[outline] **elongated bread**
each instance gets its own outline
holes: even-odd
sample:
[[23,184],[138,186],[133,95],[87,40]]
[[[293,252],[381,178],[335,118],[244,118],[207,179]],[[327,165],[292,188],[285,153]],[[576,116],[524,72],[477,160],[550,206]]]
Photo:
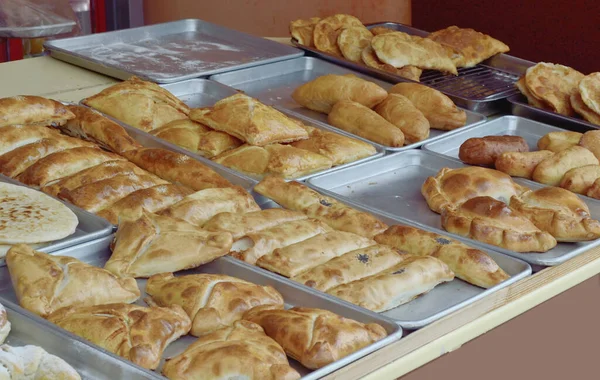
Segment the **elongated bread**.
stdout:
[[48,139],[60,139],[60,134],[55,130],[41,126],[27,125],[11,125],[0,127],[0,154],[2,155],[10,152],[22,146],[33,143],[45,138]]
[[317,78],[298,87],[292,94],[292,98],[299,104],[312,110],[328,114],[336,103],[343,100],[349,100],[360,104],[368,108],[372,108],[387,97],[387,91],[376,84],[365,80],[352,74],[341,75],[329,74]]
[[210,231],[222,231],[231,233],[234,240],[239,239],[249,234],[281,225],[288,222],[307,219],[307,216],[301,212],[288,210],[277,208],[273,208],[241,214],[228,212],[222,213],[216,215],[203,225],[203,229]]
[[22,125],[26,124],[44,126],[59,126],[76,116],[71,112],[62,104],[54,100],[41,97],[27,95],[25,96],[21,95],[12,97],[0,98],[0,127],[14,125]]
[[578,132],[566,131],[560,132],[551,132],[545,135],[539,139],[537,145],[539,150],[548,150],[556,153],[569,148],[572,146],[578,145],[583,136],[584,135]]
[[553,186],[559,185],[564,175],[571,169],[587,165],[597,165],[600,163],[593,153],[583,147],[576,145],[561,151],[539,163],[533,173],[532,178],[534,181]]
[[587,165],[575,168],[574,168],[566,172],[561,181],[559,186],[572,192],[585,195],[599,177],[600,179],[600,165]]
[[430,123],[421,111],[407,98],[400,94],[389,94],[387,98],[374,108],[375,111],[385,119],[401,130],[405,137],[405,144],[411,144],[424,140],[429,137],[430,129]]
[[529,147],[526,141],[523,137],[519,136],[503,135],[505,136],[490,136],[469,138],[459,147],[459,158],[464,162],[471,165],[493,166],[498,157],[503,153],[508,152],[529,152]]
[[500,171],[514,177],[519,177],[531,179],[534,171],[538,164],[548,158],[554,155],[555,153],[548,150],[539,150],[541,151],[525,152],[506,152],[501,154],[495,161],[495,168]]

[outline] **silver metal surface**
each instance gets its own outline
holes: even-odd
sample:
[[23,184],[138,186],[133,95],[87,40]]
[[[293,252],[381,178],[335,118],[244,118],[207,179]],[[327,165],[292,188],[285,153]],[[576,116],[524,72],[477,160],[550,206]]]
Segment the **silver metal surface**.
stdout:
[[[428,293],[408,303],[387,311],[380,314],[393,320],[405,329],[416,329],[421,328],[438,320],[498,290],[508,286],[532,274],[531,266],[525,262],[482,247],[478,247],[489,255],[511,278],[489,289],[480,288],[456,278],[452,281],[438,285]],[[449,236],[448,232],[441,232],[432,228],[426,227],[388,216],[357,204],[351,204],[353,208],[370,213],[388,225],[408,225]],[[273,201],[258,194],[254,194],[256,200],[263,209],[281,207]],[[313,188],[334,198],[341,199],[335,194],[313,187]]]
[[[497,251],[518,258],[531,264],[543,266],[552,266],[560,264],[573,257],[578,255],[591,248],[600,245],[600,238],[594,241],[573,243],[560,243],[553,249],[545,253],[518,253],[445,232],[442,227],[440,215],[431,211],[421,193],[421,187],[427,177],[434,176],[444,167],[459,168],[467,166],[456,160],[422,150],[414,150],[385,157],[372,163],[367,163],[334,172],[328,175],[311,178],[308,183],[316,188],[326,190],[325,193],[336,194],[341,200],[355,204],[360,204],[369,209],[404,222],[411,222],[417,226],[423,226],[438,232],[443,232],[469,244]],[[585,197],[580,197],[590,208],[591,216],[595,219],[600,219],[600,201]],[[545,186],[528,180],[515,179],[515,182],[533,189],[538,189]]]
[[68,21],[56,24],[36,26],[12,27],[0,27],[0,37],[5,38],[23,38],[21,39],[35,38],[50,37],[71,32],[76,23],[75,21]]
[[573,117],[565,116],[555,112],[535,107],[529,104],[526,98],[522,94],[518,93],[508,98],[511,108],[512,114],[518,116],[557,126],[565,129],[584,133],[589,130],[600,129],[600,126],[595,124],[590,123],[585,120]]
[[[340,66],[311,57],[302,57],[295,59],[217,75],[212,75],[210,79],[242,91],[266,104],[289,110],[297,114],[303,115],[313,120],[327,124],[327,115],[302,107],[291,98],[291,94],[297,87],[318,77],[329,74],[352,74],[377,84],[387,90],[393,86],[392,84]],[[393,147],[385,147],[387,152],[396,152],[416,148],[427,142],[435,140],[444,136],[451,135],[462,129],[470,127],[486,120],[485,116],[465,109],[467,116],[466,126],[452,131],[443,131],[431,129],[429,139],[399,148]]]
[[[214,81],[203,79],[192,79],[178,83],[162,85],[162,86],[189,106],[193,108],[212,106],[215,102],[239,92],[237,90]],[[275,106],[276,109],[290,117],[301,120],[306,125],[363,141],[375,147],[376,151],[374,155],[352,162],[345,164],[336,166],[319,172],[311,173],[295,179],[298,181],[303,181],[316,175],[323,174],[360,163],[365,162],[381,157],[385,154],[385,148],[380,145],[338,129],[334,128],[327,124],[316,121],[303,115],[292,112],[284,108]],[[242,176],[250,180],[259,181],[265,176],[255,176],[234,171],[237,175]],[[213,164],[225,168],[225,166],[213,162]]]
[[[178,272],[178,275],[198,273],[212,273],[228,275],[243,279],[256,284],[272,286],[282,295],[286,303],[286,308],[297,306],[320,308],[328,310],[347,318],[353,319],[363,323],[377,323],[384,327],[389,335],[385,338],[354,353],[318,370],[312,371],[303,367],[297,362],[290,358],[290,365],[296,369],[302,375],[304,380],[310,380],[317,379],[338,369],[401,338],[403,329],[391,320],[379,314],[358,307],[291,281],[280,276],[227,256],[195,269]],[[103,266],[110,256],[109,245],[113,237],[108,237],[58,252],[58,254],[74,257],[89,264],[97,266]],[[18,303],[10,278],[9,270],[5,267],[0,269],[0,302],[7,300],[14,303]],[[184,351],[197,338],[187,335],[170,344],[165,351],[157,373],[161,370],[165,358],[172,357]],[[146,306],[143,300],[147,295],[145,291],[146,279],[138,279],[138,285],[142,294],[137,304]],[[55,330],[64,331],[62,329],[52,326]],[[128,363],[125,359],[118,358],[118,360]],[[124,379],[128,377],[112,377]]]
[[302,56],[303,52],[293,47],[250,35],[197,19],[187,19],[160,24],[45,42],[44,46],[56,58],[115,78],[126,79],[133,75],[159,83],[170,83],[292,58]]

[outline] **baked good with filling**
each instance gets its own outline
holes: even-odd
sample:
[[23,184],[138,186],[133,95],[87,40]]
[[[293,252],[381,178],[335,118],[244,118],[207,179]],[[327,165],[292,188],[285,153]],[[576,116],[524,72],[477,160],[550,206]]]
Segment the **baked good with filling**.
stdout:
[[554,152],[547,150],[539,150],[541,151],[523,152],[506,152],[501,154],[496,160],[494,165],[496,169],[511,176],[531,179],[534,171],[538,164],[548,158],[554,155]]
[[391,93],[388,97],[375,107],[375,111],[385,119],[401,130],[405,138],[405,144],[412,144],[427,139],[430,133],[430,126],[429,122],[422,112],[407,98],[400,94],[395,94]]
[[342,54],[338,45],[338,38],[344,29],[354,27],[364,27],[361,21],[357,18],[353,16],[345,14],[336,14],[325,18],[324,18],[317,22],[313,31],[313,42],[316,48],[321,51],[338,57],[342,57]]
[[68,110],[66,106],[54,100],[38,96],[23,95],[0,98],[0,127],[15,125],[55,126],[62,125],[76,116]]
[[584,135],[578,132],[566,131],[562,131],[558,132],[552,132],[548,133],[538,140],[537,144],[538,150],[548,150],[557,153],[561,151],[569,148],[572,146],[578,145],[583,136]]
[[537,182],[552,186],[558,186],[566,173],[571,169],[587,165],[598,165],[599,162],[592,152],[580,146],[576,145],[561,151],[539,163],[536,167],[532,175],[532,179]]
[[249,234],[282,225],[288,222],[307,219],[307,216],[303,212],[289,210],[278,208],[272,208],[240,214],[227,212],[221,213],[216,215],[203,225],[203,229],[210,231],[219,231],[231,233],[234,240],[240,239]]

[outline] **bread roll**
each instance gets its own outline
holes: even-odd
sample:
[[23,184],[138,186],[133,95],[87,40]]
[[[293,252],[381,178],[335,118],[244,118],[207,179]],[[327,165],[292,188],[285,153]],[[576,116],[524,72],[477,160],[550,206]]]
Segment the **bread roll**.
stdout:
[[539,163],[533,173],[532,178],[534,181],[553,186],[559,185],[565,173],[571,169],[587,165],[598,165],[599,163],[598,159],[588,150],[580,146],[576,145],[565,150],[561,151]]
[[563,131],[565,132],[551,132],[545,135],[538,141],[537,145],[539,150],[549,150],[555,152],[559,152],[568,148],[575,145],[579,144],[580,140],[583,135],[577,132]]
[[429,137],[430,129],[430,125],[428,120],[419,109],[415,107],[409,99],[402,95],[398,94],[390,94],[386,99],[376,106],[375,111],[385,119],[400,129],[403,133],[405,137],[405,143],[410,144],[424,140]]
[[556,153],[546,150],[540,150],[542,151],[526,152],[505,152],[500,155],[495,162],[495,167],[496,169],[514,177],[519,177],[531,179],[534,171],[538,164],[544,160],[554,155]]
[[528,152],[529,148],[527,143],[524,138],[517,136],[503,135],[505,136],[489,136],[478,138],[471,138],[467,140],[460,146],[459,153],[459,158],[464,162],[472,165],[493,166],[496,160],[502,153],[509,152]]

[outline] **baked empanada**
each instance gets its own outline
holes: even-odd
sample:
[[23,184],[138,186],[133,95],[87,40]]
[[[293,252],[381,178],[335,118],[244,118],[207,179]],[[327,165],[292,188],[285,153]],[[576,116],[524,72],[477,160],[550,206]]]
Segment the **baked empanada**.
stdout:
[[362,51],[365,47],[370,45],[373,35],[367,28],[361,25],[362,26],[355,26],[346,28],[342,30],[337,39],[337,45],[344,58],[355,63],[361,63],[361,57]]
[[548,104],[553,111],[567,116],[574,116],[575,114],[570,102],[570,96],[578,92],[578,86],[584,75],[576,70],[563,65],[541,62],[528,68],[525,77],[526,85],[529,91],[537,98]]
[[203,225],[203,229],[210,231],[219,231],[231,233],[234,240],[237,240],[249,234],[281,225],[288,222],[307,219],[307,217],[303,212],[287,210],[279,208],[273,208],[243,214],[226,212],[222,213],[216,215]]
[[291,36],[296,39],[299,44],[309,47],[314,47],[313,38],[313,32],[316,24],[322,19],[318,17],[312,17],[308,19],[300,19],[290,22],[289,28]]
[[576,145],[561,151],[539,163],[533,173],[532,179],[537,182],[552,186],[558,186],[566,172],[574,168],[589,165],[598,165],[599,162],[592,152],[580,146]]
[[391,73],[414,81],[419,82],[422,73],[422,69],[414,66],[406,66],[399,68],[393,66],[386,63],[381,62],[375,53],[373,49],[370,44],[364,48],[361,54],[362,61],[366,66]]
[[353,16],[344,14],[336,14],[322,19],[315,25],[313,33],[313,42],[316,48],[321,51],[330,54],[340,57],[343,57],[337,43],[339,34],[345,29],[352,27],[364,27],[361,21],[357,18]]
[[552,132],[548,133],[538,140],[537,144],[538,150],[548,150],[557,153],[573,146],[578,145],[583,135],[579,132],[565,131],[560,132]]
[[21,95],[12,97],[0,98],[0,127],[14,125],[23,125],[27,124],[41,126],[60,126],[76,116],[71,112],[62,104],[54,100],[37,96]]
[[412,144],[427,139],[430,132],[430,123],[421,111],[413,105],[409,99],[400,94],[389,94],[387,98],[378,105],[374,109],[378,114],[398,128],[403,132],[405,139],[405,144]]
[[15,149],[28,144],[34,143],[43,139],[60,139],[60,134],[55,130],[41,126],[23,125],[11,125],[0,127],[0,156],[10,152]]
[[570,103],[576,113],[580,115],[587,121],[593,124],[600,125],[600,114],[595,112],[585,104],[580,93],[579,92],[571,94],[570,99]]
[[579,145],[589,150],[600,160],[600,130],[591,130],[586,132],[585,132],[579,141]]
[[585,195],[590,188],[599,177],[600,179],[600,165],[586,165],[580,167],[574,168],[566,172],[561,181],[559,186],[572,192]]
[[597,179],[593,184],[587,191],[586,195],[589,197],[597,199],[600,199],[600,179]]
[[535,97],[527,87],[525,78],[525,74],[519,78],[519,80],[514,84],[517,88],[526,98],[529,104],[535,107],[543,109],[552,109],[549,105],[542,100]]
[[500,171],[514,177],[519,177],[531,179],[534,171],[538,164],[544,160],[554,155],[555,153],[548,150],[539,150],[541,151],[525,152],[506,152],[501,154],[495,161],[495,168]]

